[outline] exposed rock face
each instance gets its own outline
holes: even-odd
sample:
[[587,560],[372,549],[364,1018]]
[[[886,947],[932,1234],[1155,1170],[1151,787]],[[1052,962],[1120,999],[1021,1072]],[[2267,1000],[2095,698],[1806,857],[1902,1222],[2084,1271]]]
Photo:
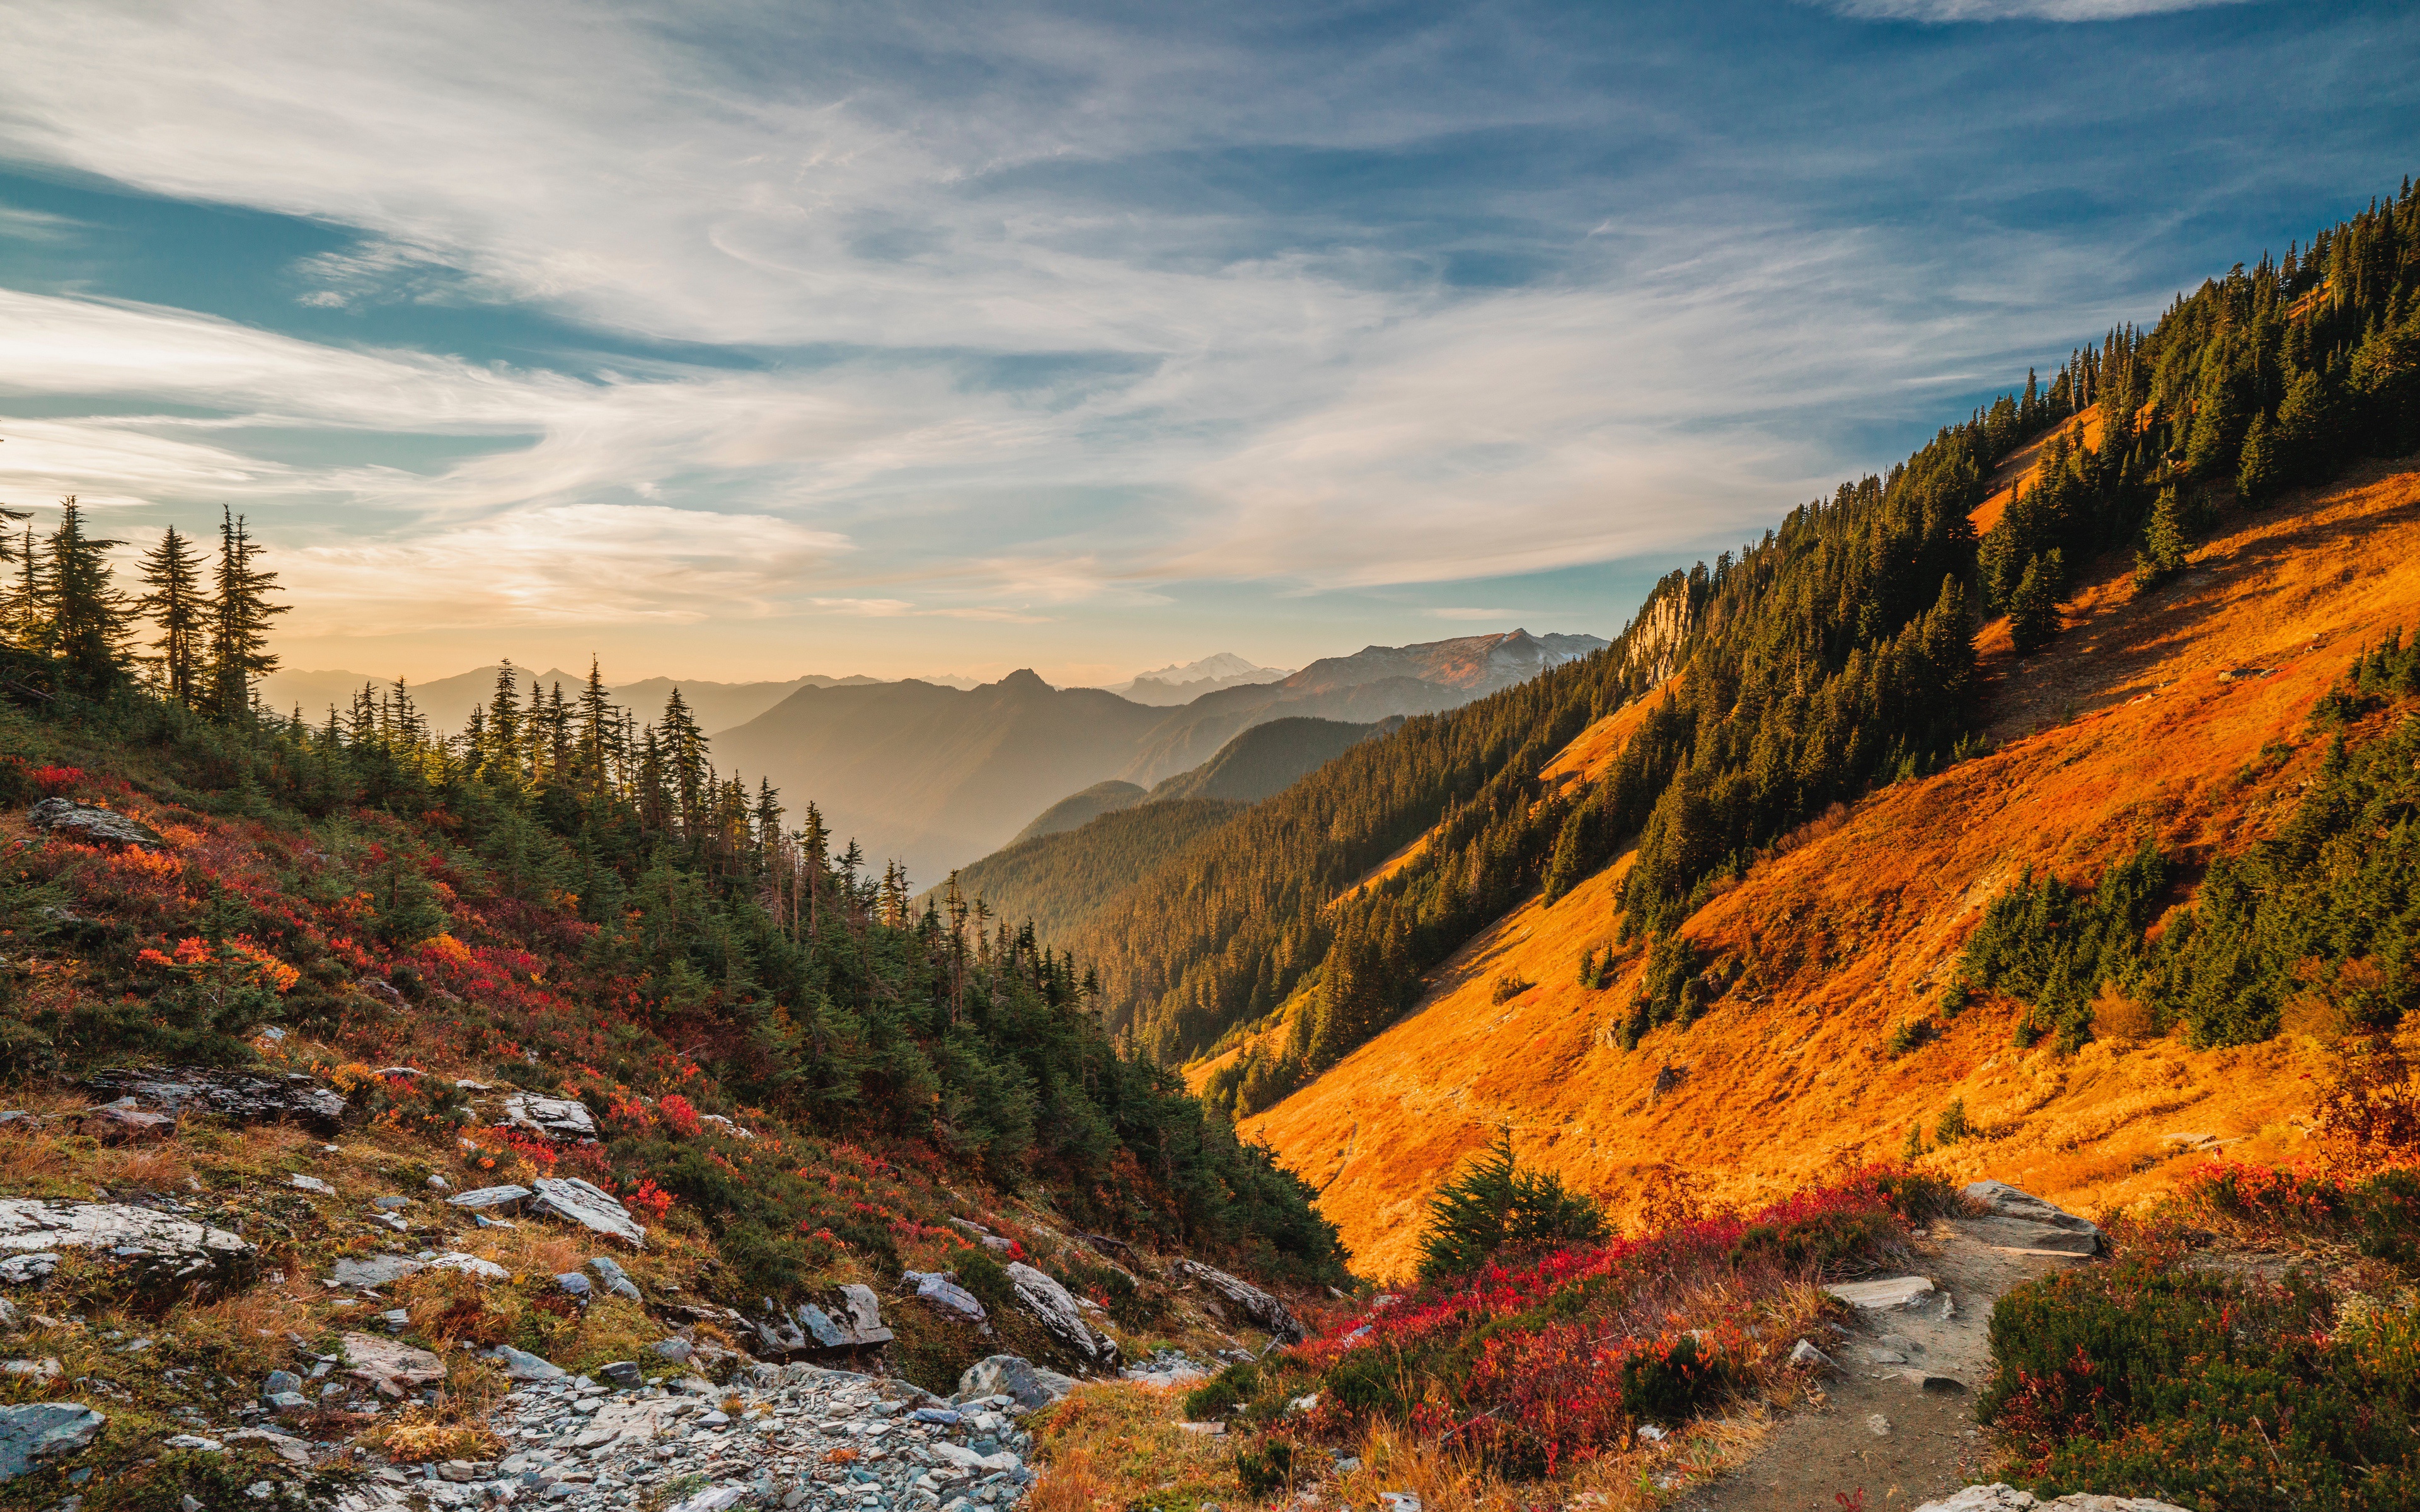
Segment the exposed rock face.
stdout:
[[357,1333],[343,1334],[341,1343],[348,1373],[369,1383],[383,1394],[399,1396],[411,1388],[443,1381],[444,1365],[434,1353],[397,1342]]
[[130,1099],[136,1104],[171,1115],[189,1111],[212,1113],[246,1123],[287,1121],[326,1134],[336,1133],[349,1108],[345,1097],[314,1078],[301,1073],[270,1073],[216,1068],[122,1068],[100,1072],[82,1084],[84,1090],[107,1099]]
[[1866,1310],[1882,1310],[1908,1305],[1934,1293],[1935,1288],[1928,1278],[1915,1276],[1879,1278],[1868,1281],[1837,1283],[1824,1287],[1823,1290],[1849,1304]]
[[12,1480],[28,1473],[39,1459],[78,1451],[91,1443],[106,1425],[106,1418],[90,1408],[75,1402],[43,1402],[0,1408],[0,1481]]
[[1266,1291],[1228,1273],[1192,1260],[1180,1258],[1172,1266],[1179,1273],[1204,1286],[1281,1343],[1300,1343],[1307,1335],[1304,1328],[1280,1300]]
[[177,1120],[173,1116],[143,1110],[131,1096],[86,1109],[79,1118],[79,1126],[84,1133],[103,1142],[115,1143],[170,1138],[176,1132]]
[[2003,1483],[1966,1487],[1949,1497],[1921,1504],[1914,1512],[2187,1512],[2183,1507],[2153,1499],[2079,1493],[2062,1496],[2048,1502],[2040,1502],[2029,1493]]
[[535,1195],[529,1188],[509,1184],[474,1189],[445,1198],[447,1205],[478,1212],[493,1212],[516,1211]]
[[892,1339],[893,1334],[884,1323],[873,1290],[858,1284],[840,1288],[840,1301],[828,1305],[801,1304],[786,1317],[777,1314],[754,1325],[766,1353],[781,1355],[877,1346]]
[[1044,1329],[1070,1350],[1078,1358],[1097,1368],[1114,1369],[1120,1361],[1116,1344],[1093,1329],[1083,1318],[1073,1297],[1052,1277],[1022,1262],[1012,1262],[1005,1269],[1019,1302],[1042,1325]]
[[167,1213],[128,1205],[101,1203],[58,1204],[23,1198],[0,1200],[0,1249],[11,1257],[0,1264],[0,1280],[21,1282],[42,1278],[57,1266],[57,1250],[80,1249],[106,1255],[118,1263],[134,1267],[145,1281],[184,1283],[230,1280],[247,1272],[257,1255],[254,1246],[236,1234]]
[[413,1258],[398,1255],[377,1255],[362,1258],[341,1257],[334,1262],[330,1277],[339,1288],[366,1289],[382,1288],[417,1273],[425,1268],[423,1263]]
[[965,1370],[957,1385],[960,1398],[1003,1396],[1013,1397],[1020,1408],[1032,1412],[1060,1399],[1073,1391],[1077,1383],[1068,1377],[1032,1365],[1019,1356],[1002,1354],[988,1357]]
[[908,1271],[902,1274],[902,1286],[912,1288],[919,1299],[945,1317],[956,1321],[979,1325],[987,1322],[987,1314],[981,1302],[956,1284],[954,1273]]
[[78,802],[62,797],[49,797],[31,806],[26,816],[31,826],[81,843],[156,851],[165,847],[163,837],[127,816],[106,808]]
[[597,1135],[593,1117],[583,1103],[574,1100],[548,1098],[527,1093],[517,1093],[505,1098],[504,1107],[507,1124],[562,1142],[593,1141]]
[[637,1247],[644,1247],[645,1231],[617,1199],[582,1179],[540,1178],[535,1181],[535,1192],[531,1198],[531,1211],[578,1224]]
[[2102,1248],[2102,1232],[2090,1222],[2002,1181],[1983,1180],[1968,1184],[1961,1194],[1985,1210],[1985,1217],[1957,1220],[1960,1230],[1986,1243],[2017,1249],[2090,1256]]

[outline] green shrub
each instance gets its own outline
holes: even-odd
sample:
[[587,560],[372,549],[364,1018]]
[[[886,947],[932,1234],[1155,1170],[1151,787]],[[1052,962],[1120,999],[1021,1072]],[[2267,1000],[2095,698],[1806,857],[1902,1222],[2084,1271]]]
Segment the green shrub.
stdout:
[[1608,1232],[1601,1209],[1592,1198],[1568,1191],[1557,1175],[1521,1170],[1515,1162],[1509,1130],[1502,1130],[1485,1154],[1442,1188],[1431,1201],[1429,1226],[1421,1240],[1420,1278],[1429,1280],[1471,1273],[1502,1250],[1602,1241]]
[[1869,1265],[1875,1255],[1897,1240],[1897,1231],[1887,1215],[1870,1211],[1862,1212],[1824,1212],[1783,1223],[1752,1226],[1745,1231],[1730,1251],[1733,1265],[1767,1262],[1792,1273],[1832,1275]]
[[1936,1123],[1934,1137],[1937,1146],[1949,1146],[1960,1142],[1968,1136],[1971,1132],[1962,1099],[1954,1099],[1945,1107]]
[[1702,1403],[1729,1390],[1731,1373],[1718,1357],[1702,1349],[1695,1336],[1683,1336],[1666,1353],[1643,1353],[1625,1362],[1621,1372],[1622,1403],[1637,1419],[1675,1426],[1694,1416]]
[[1891,1058],[1898,1058],[1931,1041],[1938,1036],[1939,1026],[1935,1021],[1928,1019],[1903,1020],[1897,1025],[1885,1041],[1885,1052]]
[[1257,1397],[1262,1386],[1261,1373],[1254,1365],[1237,1364],[1229,1365],[1202,1385],[1188,1392],[1184,1401],[1185,1415],[1189,1420],[1205,1421],[1230,1414]]

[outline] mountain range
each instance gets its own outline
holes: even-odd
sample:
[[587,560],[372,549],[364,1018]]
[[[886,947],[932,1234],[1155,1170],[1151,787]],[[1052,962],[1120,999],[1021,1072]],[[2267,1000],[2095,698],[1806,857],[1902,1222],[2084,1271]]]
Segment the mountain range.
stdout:
[[967,691],[909,683],[799,687],[763,714],[713,737],[715,762],[753,780],[762,776],[799,802],[813,797],[837,838],[857,838],[877,860],[899,859],[918,884],[929,884],[1010,842],[1047,807],[1111,779],[1143,788],[1203,765],[1247,728],[1293,716],[1357,724],[1452,709],[1606,645],[1588,634],[1535,636],[1517,630],[1321,659],[1275,682],[1226,687],[1172,708],[1149,707],[1097,688],[1053,688],[1030,670]]
[[1235,655],[1222,652],[1191,663],[1171,666],[1140,673],[1124,683],[1112,685],[1107,689],[1135,702],[1157,706],[1171,706],[1188,702],[1203,694],[1227,687],[1279,681],[1290,674],[1291,669],[1259,667]]

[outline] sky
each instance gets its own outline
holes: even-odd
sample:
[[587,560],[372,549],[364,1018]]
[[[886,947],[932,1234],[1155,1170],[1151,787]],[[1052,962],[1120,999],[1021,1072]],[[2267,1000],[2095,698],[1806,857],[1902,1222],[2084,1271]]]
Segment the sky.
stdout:
[[1511,629],[1615,634],[1658,575],[1760,534],[1792,506],[1894,462],[1975,404],[2201,281],[2353,211],[2420,163],[2420,9],[2404,5],[2106,0],[1898,0],[1458,5],[607,4],[6,2],[10,45],[0,56],[0,500],[49,521],[70,491],[128,548],[241,512],[291,595],[276,646],[288,665],[428,679],[495,660],[720,680],[1037,670],[1054,683],[1102,683],[1223,650],[1282,667],[1358,648]]

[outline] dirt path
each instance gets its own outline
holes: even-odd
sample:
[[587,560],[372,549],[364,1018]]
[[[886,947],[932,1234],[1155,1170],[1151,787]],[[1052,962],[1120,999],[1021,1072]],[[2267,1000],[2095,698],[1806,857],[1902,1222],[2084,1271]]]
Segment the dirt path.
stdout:
[[1916,1261],[1905,1273],[1930,1278],[1937,1290],[1903,1307],[1860,1312],[1847,1335],[1815,1340],[1840,1367],[1826,1382],[1823,1405],[1782,1422],[1738,1470],[1676,1503],[1690,1512],[1841,1512],[1840,1496],[1875,1512],[1899,1512],[1958,1489],[1983,1468],[1991,1443],[1973,1419],[1974,1396],[1989,1374],[1988,1326],[1993,1301],[2021,1281],[2087,1261],[2075,1257],[1994,1247],[1944,1220],[1915,1244]]

